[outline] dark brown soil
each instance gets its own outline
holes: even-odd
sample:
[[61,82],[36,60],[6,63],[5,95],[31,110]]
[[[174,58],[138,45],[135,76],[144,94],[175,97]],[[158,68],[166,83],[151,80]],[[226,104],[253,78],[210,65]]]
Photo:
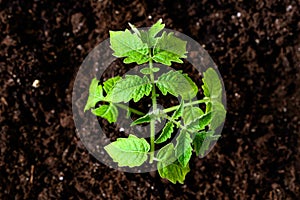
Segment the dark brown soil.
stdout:
[[[298,199],[300,195],[300,55],[300,2],[292,0],[282,0],[238,1],[234,0],[192,1],[167,0],[153,1],[102,0],[78,1],[0,0],[0,125],[0,199]],[[191,161],[191,170],[184,185],[174,185],[160,178],[157,173],[133,174],[116,171],[100,163],[87,152],[76,134],[72,115],[71,94],[75,76],[85,56],[100,42],[108,38],[108,31],[127,28],[127,21],[140,26],[149,26],[162,17],[168,28],[180,31],[203,44],[218,66],[223,77],[227,93],[228,113],[222,137],[209,155],[203,159],[195,158]],[[31,86],[35,80],[40,80],[40,86],[36,88]]]

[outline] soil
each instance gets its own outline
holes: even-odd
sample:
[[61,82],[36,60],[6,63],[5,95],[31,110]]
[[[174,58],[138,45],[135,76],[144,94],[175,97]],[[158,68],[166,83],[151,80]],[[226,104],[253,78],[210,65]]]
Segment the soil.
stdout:
[[[231,0],[197,1],[186,0],[134,1],[125,0],[45,1],[0,0],[0,124],[0,199],[298,199],[300,195],[300,24],[300,1],[286,0],[236,1]],[[112,169],[97,161],[85,148],[76,134],[72,113],[72,89],[76,74],[85,56],[99,43],[108,38],[109,30],[120,30],[128,27],[128,21],[139,27],[149,26],[161,17],[168,28],[179,31],[191,37],[203,45],[218,66],[226,87],[228,112],[221,139],[217,143],[214,149],[204,158],[193,157],[190,163],[191,171],[186,178],[185,184],[173,184],[160,178],[157,172],[138,174],[126,173]]]

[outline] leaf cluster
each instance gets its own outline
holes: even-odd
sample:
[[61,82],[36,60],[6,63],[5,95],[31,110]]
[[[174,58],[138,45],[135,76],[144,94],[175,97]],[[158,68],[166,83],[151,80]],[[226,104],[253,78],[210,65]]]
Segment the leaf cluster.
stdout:
[[110,31],[110,40],[111,48],[114,52],[113,55],[119,58],[125,58],[123,63],[131,63],[135,62],[138,64],[143,64],[148,62],[151,60],[169,66],[171,65],[171,62],[183,63],[182,58],[186,58],[186,42],[178,38],[172,33],[168,33],[164,31],[159,37],[159,33],[163,30],[165,25],[163,24],[161,19],[156,23],[148,30],[139,30],[130,24],[132,32],[127,29],[124,31]]
[[[155,144],[159,144],[166,143],[172,136],[176,138],[176,142],[167,144],[156,153],[157,168],[159,173],[162,178],[166,178],[173,183],[183,183],[186,175],[190,171],[189,162],[194,151],[196,155],[204,156],[209,149],[211,142],[218,139],[220,135],[215,135],[215,131],[225,120],[226,111],[222,102],[222,86],[217,73],[213,68],[208,68],[203,74],[203,83],[202,88],[205,98],[199,101],[193,101],[194,97],[198,94],[199,89],[192,79],[181,71],[175,71],[171,70],[159,76],[157,80],[153,80],[153,74],[161,70],[152,66],[152,61],[169,66],[174,62],[182,63],[181,59],[186,57],[186,42],[178,38],[172,33],[166,33],[158,34],[164,29],[164,23],[160,20],[148,30],[139,30],[130,24],[132,30],[118,31],[110,31],[110,39],[111,47],[114,52],[114,56],[124,58],[123,63],[130,63],[135,62],[139,64],[149,63],[149,67],[144,68],[140,70],[141,75],[127,75],[123,77],[118,76],[111,78],[100,84],[98,80],[92,79],[89,90],[89,96],[84,111],[89,110],[95,115],[104,118],[110,123],[116,122],[118,118],[118,108],[125,108],[120,103],[126,103],[130,101],[138,102],[145,96],[149,96],[152,92],[152,99],[156,88],[164,95],[170,94],[181,99],[180,104],[163,110],[155,110],[143,115],[132,123],[131,126],[135,126],[143,123],[148,123],[161,120],[161,118],[166,119],[166,123],[158,137],[154,141]],[[152,152],[149,143],[143,138],[139,138],[132,134],[127,138],[119,138],[114,142],[104,147],[107,152],[113,160],[120,166],[136,167],[144,164]],[[199,103],[205,103],[205,111],[199,107]],[[175,129],[180,133],[175,135]],[[130,112],[130,107],[126,109]],[[173,112],[171,115],[167,112]]]

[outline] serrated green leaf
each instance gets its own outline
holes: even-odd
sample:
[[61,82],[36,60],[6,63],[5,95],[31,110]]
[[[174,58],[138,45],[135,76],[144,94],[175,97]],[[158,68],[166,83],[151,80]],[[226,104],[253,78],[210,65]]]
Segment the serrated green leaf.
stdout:
[[174,184],[176,184],[177,181],[182,184],[184,183],[185,178],[186,174],[190,171],[189,165],[187,163],[186,167],[182,167],[178,162],[171,163],[173,164],[166,165],[165,166],[163,162],[158,162],[158,171],[161,177],[167,179]]
[[119,58],[125,57],[124,62],[125,63],[131,63],[135,62],[138,64],[142,64],[148,62],[150,58],[149,55],[149,49],[147,45],[148,44],[143,43],[142,41],[136,33],[132,33],[127,29],[124,31],[110,31],[110,40],[111,48],[114,52],[113,55]]
[[89,109],[95,107],[96,103],[104,99],[103,94],[103,90],[101,85],[98,85],[99,81],[95,78],[93,79],[92,80],[89,89],[89,94],[87,102],[84,109],[84,112]]
[[147,154],[150,149],[150,146],[147,141],[143,138],[139,138],[133,135],[129,135],[129,137],[127,138],[119,138],[114,142],[113,142],[106,146],[104,148],[113,160],[113,161],[118,163],[118,166],[123,167],[123,166],[134,167],[142,165],[147,159],[148,158]]
[[171,62],[183,63],[183,61],[179,58],[186,58],[186,46],[187,42],[182,40],[174,35],[172,32],[168,34],[165,32],[163,32],[162,36],[158,39],[155,46],[154,45],[153,56],[153,60],[159,63],[161,63],[168,66],[171,66]]
[[200,152],[202,145],[202,144],[206,137],[207,133],[206,131],[201,131],[203,132],[196,133],[194,138],[193,141],[193,147],[195,151],[197,156],[199,156],[199,154],[204,154],[203,150],[202,152]]
[[204,95],[215,101],[221,102],[222,100],[222,87],[221,82],[217,73],[213,68],[208,68],[203,74],[203,83],[204,83],[202,87],[204,91]]
[[141,73],[147,75],[147,74],[151,74],[153,71],[154,73],[159,71],[161,69],[159,68],[154,67],[152,68],[144,68],[140,70]]
[[168,164],[170,164],[176,161],[178,159],[175,156],[174,145],[171,143],[170,143],[166,145],[159,150],[157,154],[157,159],[162,162],[163,162],[167,165]]
[[188,99],[191,99],[195,97],[196,96],[198,92],[198,88],[196,84],[187,74],[183,74],[188,81],[190,85],[191,88],[187,94]]
[[212,119],[212,112],[208,112],[210,113],[206,113],[202,115],[201,115],[194,119],[194,121],[187,125],[187,128],[191,131],[199,131],[205,129],[206,126],[209,125]]
[[206,112],[212,111],[212,118],[211,122],[210,129],[214,130],[220,126],[225,120],[226,115],[226,111],[223,104],[222,103],[222,85],[218,75],[216,71],[212,68],[208,68],[203,74],[203,79],[202,79],[204,84],[202,87],[204,91],[205,96],[210,98],[211,102],[207,103],[206,106]]
[[156,42],[158,38],[156,37],[158,33],[162,31],[165,26],[166,25],[162,24],[162,20],[160,18],[155,24],[151,26],[149,30],[146,31],[144,30],[139,31],[140,36],[142,41],[147,44],[149,48],[153,48],[156,43]]
[[155,44],[157,40],[157,34],[162,31],[165,26],[166,25],[162,24],[162,19],[159,19],[155,24],[151,26],[149,30],[139,30],[133,25],[129,23],[129,25],[134,33],[138,35],[141,38],[142,42],[148,45],[148,48],[152,48]]
[[170,72],[161,75],[158,79],[156,84],[164,96],[168,93],[172,94],[172,95],[177,97],[180,95],[184,100],[191,99],[196,95],[194,95],[195,87],[198,92],[198,89],[196,85],[197,84],[192,84],[181,71],[168,71]]
[[103,88],[107,95],[108,94],[109,94],[115,85],[120,79],[121,81],[121,77],[119,76],[114,77],[110,78],[103,83]]
[[174,112],[172,116],[172,119],[176,120],[180,118],[182,116],[184,108],[184,101],[181,101],[179,106]]
[[193,122],[198,118],[204,114],[202,110],[198,107],[197,107],[187,106],[189,107],[185,107],[183,113],[182,117],[185,125],[187,126]]
[[125,103],[133,99],[135,103],[136,102],[146,95],[147,96],[149,95],[152,89],[152,85],[149,79],[145,76],[142,78],[136,75],[126,75],[125,79],[118,81],[112,91],[111,100],[113,102],[117,102],[115,103],[121,102],[125,102]]
[[208,112],[210,113],[206,113],[199,118],[199,127],[200,131],[201,129],[205,129],[206,126],[209,125],[212,119],[212,112]]
[[[160,32],[164,29],[165,25],[165,24],[162,23],[162,19],[160,19],[153,25],[152,25],[148,32],[149,33],[149,37],[151,38],[155,38],[159,32]],[[154,42],[153,46],[155,44]]]
[[132,122],[130,126],[139,125],[137,124],[147,123],[151,122],[151,121],[154,117],[154,115],[152,114],[147,114],[139,118]]
[[201,131],[203,132],[196,133],[193,142],[193,146],[197,156],[199,156],[199,155],[203,157],[208,150],[209,150],[211,142],[212,142],[219,139],[220,135],[214,135],[214,131]]
[[159,150],[157,157],[159,161],[157,165],[158,171],[161,177],[164,178],[168,179],[170,181],[175,185],[177,181],[182,184],[183,184],[186,174],[190,171],[189,166],[190,165],[186,165],[186,167],[182,167],[176,160],[174,149],[174,147],[172,143],[170,143]]
[[202,87],[203,91],[205,97],[210,97],[210,93],[208,89],[208,87],[204,81],[204,79],[202,79],[203,83]]
[[191,144],[193,140],[191,139],[190,134],[186,131],[184,131],[182,130],[179,135],[176,139],[177,142],[175,148],[175,155],[178,159],[178,162],[183,166],[181,167],[186,167],[191,157],[192,153],[192,149]]
[[161,134],[160,135],[155,141],[156,144],[157,142],[157,144],[165,142],[167,139],[171,138],[171,136],[174,130],[174,124],[171,122],[167,122],[163,129]]
[[225,120],[226,116],[226,111],[223,104],[220,102],[212,102],[212,118],[211,122],[210,129],[214,130],[218,128]]
[[107,119],[109,123],[116,122],[118,117],[118,110],[116,106],[114,104],[110,103],[109,105],[101,105],[101,106],[97,108],[92,110],[92,113],[97,116]]

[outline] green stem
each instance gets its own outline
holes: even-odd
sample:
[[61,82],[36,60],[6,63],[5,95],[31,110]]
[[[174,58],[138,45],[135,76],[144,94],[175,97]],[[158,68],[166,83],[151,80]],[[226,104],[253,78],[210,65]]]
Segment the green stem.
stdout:
[[[152,163],[154,158],[155,144],[154,145],[155,137],[155,119],[152,119],[150,123],[150,161],[148,162]],[[152,94],[151,98],[152,100],[153,112],[156,112],[157,108],[157,101],[156,96],[157,98],[155,84],[154,75],[151,69],[150,78],[153,87],[152,88]],[[153,67],[153,62],[151,59],[149,62],[149,68],[152,69]]]
[[194,132],[189,130],[186,126],[182,125],[181,124],[181,123],[176,121],[167,115],[165,115],[164,118],[170,121],[178,126],[178,127],[191,133],[195,133]]
[[[206,103],[210,101],[209,99],[201,99],[203,100],[192,101],[194,102],[186,103],[185,102],[184,107],[187,106],[189,106],[202,103]],[[178,105],[176,106],[174,106],[163,110],[164,113],[166,113],[174,111],[180,106]]]
[[142,112],[132,108],[123,104],[116,103],[115,105],[120,108],[126,110],[128,110],[132,113],[134,113],[141,116],[145,115],[146,114]]

